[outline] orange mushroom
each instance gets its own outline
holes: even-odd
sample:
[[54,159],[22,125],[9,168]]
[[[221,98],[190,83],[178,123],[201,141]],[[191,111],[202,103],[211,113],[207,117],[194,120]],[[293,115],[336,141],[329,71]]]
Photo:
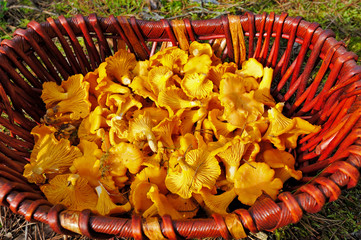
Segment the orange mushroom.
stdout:
[[55,138],[54,134],[50,134],[44,136],[35,143],[34,149],[30,157],[30,162],[24,166],[24,171],[23,175],[29,180],[27,181],[38,184],[45,182],[47,177],[53,176],[57,174],[66,173],[69,169],[75,159],[82,156],[81,150],[75,146],[71,146],[69,140],[63,138],[59,140]]
[[90,113],[91,104],[88,99],[89,93],[89,83],[84,80],[83,75],[78,74],[70,77],[59,86],[54,82],[45,82],[43,85],[43,91],[41,97],[46,105],[47,109],[52,109],[55,114],[55,119],[52,119],[51,122],[58,122],[57,118],[63,115],[69,115],[71,120],[79,120],[80,118],[84,118]]
[[52,179],[46,184],[39,187],[45,195],[48,201],[54,205],[58,204],[62,204],[70,210],[81,211],[85,209],[93,210],[97,203],[98,198],[93,188],[88,184],[88,180],[85,178],[83,178],[76,174],[62,174],[56,176]]
[[107,215],[119,214],[123,214],[130,211],[131,209],[131,204],[128,202],[122,205],[118,205],[114,203],[105,188],[101,185],[100,185],[95,188],[98,196],[98,202],[97,200],[96,206],[94,210],[96,213],[104,216]]
[[125,85],[129,85],[131,82],[133,78],[132,74],[132,70],[136,67],[136,62],[137,62],[134,54],[129,52],[124,49],[119,49],[114,55],[109,57],[104,60],[107,64],[105,68],[108,75],[117,81]]
[[239,201],[247,205],[253,205],[257,198],[262,195],[263,192],[267,193],[270,196],[275,199],[280,189],[282,188],[283,184],[281,180],[277,178],[274,178],[275,171],[270,168],[268,164],[261,162],[253,162],[250,164],[246,163],[240,166],[238,170],[235,175],[234,186],[235,192],[237,193]]
[[152,131],[153,124],[149,114],[146,112],[142,115],[138,115],[138,117],[133,119],[129,122],[129,137],[131,142],[148,140],[147,141],[148,143],[153,152],[157,152],[157,142],[154,134]]
[[187,199],[191,197],[193,192],[198,194],[202,188],[205,187],[211,189],[214,187],[216,180],[220,174],[220,167],[218,163],[217,159],[204,149],[199,148],[197,149],[191,150],[186,153],[184,158],[182,157],[178,158],[178,163],[179,167],[175,168],[169,168],[169,171],[165,181],[167,188],[173,193],[177,194],[183,198]]
[[254,58],[249,58],[248,60],[243,62],[241,70],[237,70],[236,73],[244,77],[250,76],[255,78],[258,79],[262,77],[264,69],[263,70],[263,65]]
[[213,82],[208,79],[206,74],[198,73],[193,73],[191,74],[186,74],[181,83],[181,87],[188,97],[192,98],[203,99],[210,95],[213,89]]
[[165,107],[168,111],[170,117],[174,115],[177,110],[181,109],[190,108],[194,107],[201,106],[201,102],[196,100],[192,100],[188,98],[184,92],[180,88],[173,86],[171,86],[160,92],[159,96],[158,97],[158,102],[159,106]]
[[218,195],[212,194],[212,192],[208,189],[202,189],[201,194],[203,200],[206,207],[210,213],[211,214],[215,213],[223,215],[227,215],[229,213],[228,208],[230,204],[237,196],[236,191],[235,193],[234,188],[231,189],[225,192]]
[[183,72],[185,74],[189,74],[196,73],[200,74],[202,73],[207,74],[212,63],[212,62],[211,58],[207,55],[203,54],[195,57],[190,58],[186,64],[184,65]]

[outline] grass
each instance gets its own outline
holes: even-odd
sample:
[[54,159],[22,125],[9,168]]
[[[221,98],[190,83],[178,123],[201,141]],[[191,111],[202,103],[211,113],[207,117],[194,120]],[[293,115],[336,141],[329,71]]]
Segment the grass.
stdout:
[[[161,6],[156,10],[150,10],[150,5],[146,1],[128,0],[68,0],[62,1],[40,0],[14,0],[10,1],[0,0],[0,39],[11,38],[15,28],[25,28],[27,23],[32,20],[43,22],[49,17],[55,17],[62,15],[69,17],[79,14],[88,15],[95,12],[100,16],[117,15],[134,16],[145,19],[156,20],[163,18],[173,19],[178,18],[204,19],[217,17],[223,14],[241,14],[247,11],[258,13],[275,11],[276,15],[286,11],[290,16],[301,16],[307,21],[320,23],[323,29],[332,29],[335,33],[337,39],[345,42],[349,50],[361,57],[361,5],[358,0],[342,0],[338,1],[332,0],[328,1],[280,0],[275,1],[265,0],[260,1],[252,0],[237,1],[225,0],[218,0],[219,4],[202,4],[187,0],[177,1],[159,0]],[[273,233],[268,233],[248,237],[252,239],[312,239],[361,239],[361,206],[359,201],[361,194],[361,183],[351,190],[343,190],[342,194],[337,201],[327,204],[318,214],[305,214],[300,222],[277,230]],[[13,214],[7,208],[0,208],[0,239],[22,239],[26,236],[30,239],[61,239],[66,237],[54,234],[46,225],[39,223],[27,223],[23,218]]]

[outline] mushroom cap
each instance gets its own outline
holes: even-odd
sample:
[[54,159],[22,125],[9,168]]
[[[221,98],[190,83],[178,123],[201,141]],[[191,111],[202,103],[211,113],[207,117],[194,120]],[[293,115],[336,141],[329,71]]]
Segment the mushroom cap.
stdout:
[[144,181],[133,181],[130,187],[129,201],[134,209],[135,213],[138,214],[142,214],[149,208],[153,205],[153,201],[151,199],[147,198],[147,194],[151,187],[157,188],[157,185],[153,183],[146,181],[142,180]]
[[207,75],[202,73],[193,73],[191,74],[186,74],[183,79],[181,83],[181,87],[188,97],[192,98],[203,99],[210,95],[213,89],[213,83],[208,78],[207,80]]
[[222,151],[216,154],[221,160],[225,167],[226,176],[227,180],[231,181],[232,182],[234,181],[235,175],[239,167],[243,161],[243,154],[245,153],[246,147],[246,143],[244,143],[240,138],[236,138],[233,140],[228,144],[227,145],[228,147]]
[[173,75],[173,73],[170,68],[169,68],[165,66],[158,66],[160,67],[155,67],[153,68],[149,71],[147,80],[152,91],[156,96],[167,87],[171,86],[174,83],[170,80]]
[[71,167],[71,171],[88,180],[89,184],[94,188],[99,185],[99,181],[101,177],[101,173],[99,167],[97,163],[102,155],[102,151],[96,143],[85,140],[80,140],[78,147],[82,152],[83,156],[76,158],[73,162]]
[[185,134],[193,132],[194,127],[196,122],[206,117],[207,115],[207,111],[205,108],[201,107],[198,109],[181,109],[177,111],[176,115],[179,116],[180,122],[181,120],[180,131],[181,135],[185,135]]
[[188,56],[187,52],[176,47],[170,47],[158,52],[157,53],[150,57],[149,62],[151,67],[162,66],[168,67],[170,69],[175,73],[179,73],[180,71],[187,62],[188,58]]
[[174,207],[182,216],[182,219],[189,219],[195,217],[198,211],[200,206],[199,205],[193,198],[185,199],[181,198],[179,195],[170,193],[166,195],[168,201],[170,205]]
[[280,189],[282,188],[283,184],[281,180],[277,178],[274,178],[275,171],[270,168],[268,164],[261,162],[252,162],[251,165],[246,163],[240,166],[236,174],[234,183],[235,191],[238,195],[238,198],[242,203],[250,206],[254,204],[258,197],[262,195],[263,191],[266,193],[274,199],[275,199]]
[[133,118],[129,123],[129,129],[128,129],[130,141],[134,143],[134,142],[139,141],[143,141],[147,140],[149,145],[151,148],[153,152],[157,152],[157,142],[153,132],[152,131],[153,124],[149,114],[148,112],[144,112],[144,114],[141,114],[136,117],[138,118]]
[[201,105],[201,102],[192,100],[187,97],[183,90],[177,87],[173,86],[171,86],[160,92],[158,98],[158,105],[167,109],[170,117],[173,116],[176,111],[180,109],[196,107]]
[[264,69],[263,70],[263,65],[254,58],[250,58],[246,61],[242,62],[242,66],[241,70],[237,70],[236,73],[240,75],[245,77],[250,76],[255,78],[258,79],[262,77]]
[[143,76],[147,77],[148,76],[149,68],[149,60],[144,60],[146,61],[137,61],[136,65],[132,72],[136,76]]
[[211,127],[214,133],[216,138],[218,139],[221,137],[219,136],[229,137],[231,134],[237,127],[232,124],[231,124],[228,122],[224,122],[224,121],[220,119],[223,115],[223,111],[222,111],[218,109],[212,109],[208,114],[208,119],[211,125]]
[[213,194],[209,189],[204,188],[201,192],[201,195],[206,207],[211,213],[211,214],[215,213],[223,215],[227,215],[228,213],[228,207],[233,200],[237,197],[237,195],[233,188],[218,195]]
[[200,149],[198,148],[187,152],[184,159],[178,159],[180,168],[169,168],[169,171],[165,181],[166,185],[170,192],[177,194],[183,198],[187,199],[191,197],[193,192],[199,193],[203,186],[204,187],[211,189],[213,188],[217,179],[221,172],[217,159],[204,149]]
[[157,97],[152,90],[150,85],[148,81],[148,77],[144,76],[136,76],[133,80],[131,84],[129,84],[129,86],[135,94],[141,96],[146,99],[147,98],[151,99],[152,101],[156,102],[157,98]]
[[162,216],[167,215],[171,216],[171,218],[176,220],[181,219],[182,219],[182,214],[179,213],[169,202],[166,196],[165,195],[160,193],[158,189],[158,188],[152,186],[148,192],[147,197],[152,200],[154,204],[146,211],[143,213],[143,217],[147,218],[153,216],[157,215]]
[[191,55],[196,57],[204,54],[205,55],[209,55],[207,56],[212,57],[213,53],[213,50],[209,43],[201,43],[197,41],[193,41],[190,45],[188,50],[190,54]]
[[273,75],[273,69],[268,67],[267,67],[265,68],[264,69],[264,74],[262,80],[259,85],[258,89],[255,92],[255,98],[256,100],[261,102],[266,105],[272,107],[274,107],[276,103],[273,97],[270,92]]
[[174,115],[173,117],[163,119],[159,124],[152,128],[152,131],[159,140],[162,141],[164,146],[167,147],[174,147],[173,136],[179,133],[179,129],[182,122],[181,121],[178,116]]
[[212,63],[212,62],[211,58],[207,55],[203,54],[195,57],[190,58],[186,64],[184,65],[183,72],[184,74],[201,73],[207,74]]
[[115,214],[122,214],[130,211],[131,209],[131,205],[128,201],[126,204],[122,205],[118,205],[114,203],[105,188],[101,185],[100,185],[95,188],[98,196],[98,200],[96,206],[94,210],[97,214],[99,214],[103,216]]
[[89,209],[93,210],[95,208],[98,198],[93,188],[89,185],[87,179],[75,174],[60,174],[51,179],[48,184],[40,186],[40,188],[45,195],[49,202],[54,205],[58,204],[62,204],[70,210],[81,211],[85,209]]
[[121,83],[126,85],[130,84],[132,78],[133,78],[131,70],[132,71],[136,66],[137,62],[134,54],[129,52],[128,51],[124,49],[120,49],[112,56],[106,58],[105,61],[107,64],[105,68],[106,70],[106,74],[114,80]]
[[81,118],[85,118],[89,113],[91,108],[91,104],[88,99],[89,93],[89,83],[85,81],[83,75],[77,74],[70,77],[65,81],[62,82],[60,86],[53,82],[45,82],[43,85],[43,91],[41,97],[46,105],[46,109],[52,108],[56,108],[57,115],[62,114],[69,114],[70,119],[74,120],[78,120]]
[[[100,64],[98,68],[99,76],[97,80],[97,86],[95,87],[96,95],[99,98],[100,93],[122,93],[122,94],[130,92],[128,87],[123,85],[120,83],[114,82],[112,77],[109,75],[107,70],[108,64],[107,62],[104,62]],[[115,72],[115,74],[121,74],[123,73],[119,73]],[[120,77],[123,78],[125,77]]]
[[237,65],[233,62],[224,62],[226,63],[219,64],[215,66],[211,66],[207,75],[208,79],[212,81],[215,87],[216,85],[217,89],[219,89],[221,78],[222,80],[223,74],[228,73],[235,73],[235,72],[237,69]]
[[124,142],[120,142],[119,144],[112,146],[109,151],[108,159],[107,159],[110,165],[110,171],[112,175],[117,176],[121,176],[125,175],[128,169],[130,173],[134,174],[138,173],[141,167],[144,157],[142,153],[135,145],[128,143]]
[[25,165],[23,175],[27,178],[29,182],[33,182],[37,184],[44,183],[46,179],[47,175],[51,176],[55,174],[61,174],[67,172],[75,159],[82,156],[81,150],[75,146],[71,146],[70,141],[66,139],[62,138],[58,141],[55,137],[53,132],[52,134],[46,135],[40,139],[35,143],[34,149],[30,157],[30,163]]

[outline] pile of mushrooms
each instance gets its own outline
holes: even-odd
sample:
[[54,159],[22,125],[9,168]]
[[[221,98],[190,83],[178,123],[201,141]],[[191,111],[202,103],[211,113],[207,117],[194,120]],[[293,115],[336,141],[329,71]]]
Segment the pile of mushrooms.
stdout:
[[212,47],[208,43],[191,42],[188,52],[176,47],[165,48],[145,61],[137,61],[134,55],[123,48],[107,59],[96,70],[85,75],[77,74],[58,85],[54,82],[44,82],[42,96],[47,110],[41,122],[32,131],[36,143],[24,171],[24,175],[30,182],[38,184],[49,201],[54,204],[62,204],[71,210],[89,209],[98,214],[104,215],[137,213],[145,217],[169,215],[174,219],[196,218],[198,212],[226,214],[230,212],[229,203],[236,201],[251,206],[264,193],[275,199],[288,178],[301,179],[303,174],[295,168],[295,159],[289,150],[296,147],[298,135],[317,132],[321,128],[297,117],[290,119],[282,114],[283,103],[276,103],[270,93],[273,71],[252,58],[242,63],[241,70],[232,62],[222,62],[213,52]]

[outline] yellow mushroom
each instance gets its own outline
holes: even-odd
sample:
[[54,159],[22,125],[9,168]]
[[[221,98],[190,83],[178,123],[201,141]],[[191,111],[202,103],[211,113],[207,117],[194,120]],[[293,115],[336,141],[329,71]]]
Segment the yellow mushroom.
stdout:
[[101,146],[102,142],[103,141],[105,136],[105,132],[104,128],[108,127],[104,117],[108,112],[107,110],[98,106],[93,110],[95,111],[90,112],[89,116],[82,120],[82,121],[79,126],[77,133],[79,139],[87,140],[93,142],[94,142],[99,146]]
[[147,181],[133,181],[130,187],[129,200],[136,214],[142,214],[149,208],[153,205],[153,201],[151,199],[147,198],[147,194],[151,187],[157,188],[157,185],[149,182]]
[[209,43],[200,43],[196,41],[194,41],[190,44],[189,48],[189,52],[191,55],[196,57],[204,54],[210,56],[208,57],[212,57],[213,54],[213,50]]
[[159,124],[152,128],[152,131],[159,140],[162,141],[164,146],[167,147],[174,148],[173,135],[177,135],[179,133],[179,129],[181,124],[181,121],[176,115],[171,118],[166,118],[162,120]]
[[207,114],[207,110],[205,108],[201,107],[198,109],[193,109],[195,110],[189,109],[181,109],[177,111],[176,115],[180,117],[179,118],[182,124],[180,126],[180,131],[181,135],[185,135],[184,134],[193,132],[194,126],[195,128],[195,123],[200,120],[205,118]]
[[192,198],[186,199],[181,198],[179,195],[170,193],[166,195],[168,201],[171,206],[175,208],[175,210],[181,214],[183,220],[184,219],[189,219],[195,217],[200,207],[198,203]]
[[98,198],[93,188],[88,184],[88,180],[85,178],[83,178],[76,174],[62,174],[56,176],[46,184],[39,187],[45,195],[48,201],[54,205],[58,204],[62,204],[70,210],[81,211],[85,209],[93,210],[97,203]]
[[142,153],[137,147],[132,144],[124,142],[120,142],[118,145],[113,146],[109,149],[109,153],[107,157],[107,161],[110,166],[110,174],[114,176],[124,176],[128,169],[130,173],[135,174],[139,172],[142,163],[144,158]]
[[105,216],[108,215],[119,214],[123,214],[130,211],[131,209],[131,204],[128,202],[123,205],[118,205],[114,203],[105,188],[101,185],[100,185],[95,188],[98,196],[98,200],[94,211],[98,214]]
[[136,62],[137,62],[134,54],[127,51],[128,50],[120,49],[114,55],[109,57],[104,60],[107,64],[105,68],[106,68],[107,75],[119,82],[125,85],[129,85],[131,82],[133,78],[132,74],[132,70],[136,67]]
[[149,114],[146,112],[142,115],[138,115],[137,118],[132,119],[129,123],[128,136],[129,136],[131,142],[140,141],[147,141],[149,145],[153,152],[157,152],[157,142],[154,133],[152,132],[153,124]]
[[286,149],[284,144],[279,137],[281,134],[286,133],[294,127],[295,123],[293,120],[286,117],[282,114],[283,103],[277,103],[276,106],[268,110],[269,127],[263,137],[264,140],[267,140],[274,144],[278,149],[282,150]]
[[225,167],[225,172],[227,180],[231,182],[234,182],[235,175],[241,163],[244,163],[243,159],[243,155],[245,152],[246,143],[242,142],[240,138],[235,138],[230,144],[226,144],[229,146],[227,148],[217,154],[217,156],[219,156]]
[[99,96],[103,93],[119,93],[123,94],[128,93],[130,92],[129,88],[113,81],[110,75],[108,75],[107,71],[108,63],[104,62],[100,64],[98,68],[99,76],[97,80],[97,85],[95,88],[97,98],[99,99]]
[[204,187],[211,189],[214,187],[216,180],[220,174],[221,171],[217,159],[204,149],[198,148],[199,149],[190,150],[186,153],[184,158],[179,156],[178,163],[179,167],[175,168],[169,168],[169,171],[165,181],[167,188],[173,193],[177,194],[183,198],[187,199],[191,197],[193,192],[195,193],[199,193],[203,186]]
[[71,146],[70,141],[63,138],[59,140],[56,139],[53,133],[44,136],[35,143],[34,149],[30,157],[30,163],[25,165],[23,174],[28,180],[30,182],[38,184],[45,182],[47,177],[50,177],[57,174],[66,173],[69,169],[75,159],[82,156],[81,150],[75,146]]
[[276,103],[270,92],[273,74],[273,69],[271,68],[266,67],[265,69],[264,67],[264,74],[261,82],[258,88],[255,92],[255,98],[256,100],[261,102],[266,105],[272,107],[274,107]]
[[177,211],[169,202],[167,198],[164,194],[161,194],[157,188],[153,186],[152,186],[148,192],[147,197],[152,200],[153,204],[153,205],[144,212],[142,216],[146,218],[158,215],[161,216],[168,215],[172,216],[170,217],[175,220],[182,219],[182,214]]
[[310,124],[309,122],[299,117],[296,117],[292,119],[295,123],[294,127],[290,130],[288,132],[284,133],[280,136],[279,137],[284,144],[286,148],[291,148],[293,149],[297,147],[297,140],[300,135],[305,134],[315,133],[319,131],[321,128],[320,126]]
[[277,178],[274,178],[275,171],[270,168],[268,164],[261,162],[253,162],[249,164],[246,163],[240,166],[235,176],[234,187],[235,191],[238,196],[238,200],[245,204],[250,206],[254,204],[258,197],[262,195],[263,191],[266,193],[274,199],[275,199],[280,189],[282,188],[283,184],[281,180]]
[[158,97],[158,102],[159,106],[164,107],[168,110],[169,114],[170,117],[174,115],[174,114],[177,110],[182,109],[196,107],[201,106],[201,102],[196,100],[192,100],[187,97],[185,93],[181,89],[174,86],[173,86],[165,89],[166,90],[161,91]]
[[264,69],[263,70],[263,65],[253,58],[249,58],[248,60],[243,62],[241,70],[237,70],[236,73],[244,77],[250,76],[255,78],[258,79],[262,77]]
[[144,76],[138,76],[134,78],[131,84],[129,84],[129,86],[135,94],[141,96],[146,99],[147,98],[148,98],[155,102],[157,99],[157,97],[152,90],[150,85],[148,81],[148,77]]
[[150,70],[148,76],[147,80],[152,91],[155,95],[157,95],[166,88],[172,85],[171,76],[172,78],[173,73],[168,67],[162,66],[158,66],[160,67],[155,67]]
[[232,124],[231,124],[228,122],[223,121],[221,118],[223,116],[223,112],[221,110],[217,109],[214,109],[210,111],[208,115],[208,119],[210,123],[212,129],[217,139],[220,139],[220,135],[221,136],[227,137],[231,135],[231,134],[237,127]]
[[206,74],[195,72],[197,73],[187,74],[185,75],[181,83],[181,87],[188,97],[192,98],[203,99],[210,95],[213,89],[213,82],[208,79]]
[[188,56],[187,52],[176,47],[170,47],[158,52],[152,56],[151,56],[149,60],[150,64],[151,67],[162,66],[168,67],[171,70],[175,73],[178,74],[186,63],[187,63],[188,57]]
[[264,110],[264,105],[254,99],[254,91],[246,92],[245,87],[242,81],[242,78],[238,77],[228,74],[224,74],[224,78],[222,80],[220,84],[220,93],[219,97],[222,105],[224,108],[224,113],[226,120],[233,125],[240,128],[243,128],[247,122],[256,121],[263,114]]
[[136,65],[132,72],[136,76],[143,76],[147,77],[148,76],[149,68],[149,60],[144,60],[146,61],[137,61]]
[[228,73],[235,73],[235,72],[237,69],[237,65],[233,62],[224,62],[226,63],[219,64],[215,66],[211,66],[210,68],[207,76],[209,80],[211,80],[216,88],[216,92],[219,89],[221,78],[222,80],[223,74]]
[[211,58],[207,55],[203,54],[204,55],[197,56],[189,59],[187,63],[184,65],[183,72],[185,74],[189,74],[196,73],[200,74],[202,73],[207,74],[212,63],[212,62]]
[[47,110],[48,109],[52,108],[54,113],[56,117],[53,121],[56,121],[56,118],[62,115],[69,115],[71,120],[79,120],[80,118],[84,118],[90,113],[91,104],[88,99],[89,93],[89,83],[84,80],[83,75],[78,74],[70,77],[59,86],[54,82],[45,82],[43,85],[43,91],[41,97],[46,105]]
[[237,196],[236,191],[235,193],[234,188],[231,189],[222,193],[218,195],[212,194],[212,192],[208,189],[202,189],[201,194],[203,200],[206,207],[210,213],[210,214],[215,213],[223,215],[227,215],[229,213],[228,208],[230,204]]
[[70,168],[71,172],[77,174],[82,177],[88,180],[89,184],[94,188],[99,185],[99,181],[101,177],[101,173],[99,167],[100,167],[97,161],[99,161],[103,153],[96,143],[85,140],[81,140],[78,148],[83,152],[83,156],[74,159],[72,166]]

